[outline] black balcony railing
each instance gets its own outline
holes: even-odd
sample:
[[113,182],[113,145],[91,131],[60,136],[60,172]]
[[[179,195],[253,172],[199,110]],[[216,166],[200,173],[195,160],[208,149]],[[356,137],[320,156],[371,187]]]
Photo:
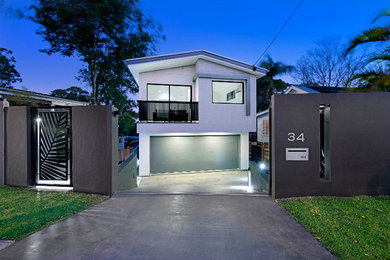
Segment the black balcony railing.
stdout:
[[198,102],[182,102],[160,101],[138,101],[139,107],[139,121],[142,122],[198,122]]

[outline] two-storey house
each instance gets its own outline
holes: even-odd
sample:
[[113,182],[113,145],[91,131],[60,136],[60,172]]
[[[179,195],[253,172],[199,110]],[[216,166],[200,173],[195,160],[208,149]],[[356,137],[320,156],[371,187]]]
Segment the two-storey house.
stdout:
[[256,132],[256,79],[265,76],[265,69],[202,50],[175,54],[139,58],[126,60],[128,67],[139,87],[139,121],[136,126],[139,134],[139,176],[147,176],[154,173],[236,169],[247,170],[249,165],[249,132]]

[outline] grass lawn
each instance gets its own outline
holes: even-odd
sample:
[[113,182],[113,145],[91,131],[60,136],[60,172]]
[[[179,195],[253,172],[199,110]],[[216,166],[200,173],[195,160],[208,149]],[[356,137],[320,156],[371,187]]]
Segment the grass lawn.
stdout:
[[57,192],[40,191],[3,186],[0,186],[0,240],[18,240],[47,226],[85,209],[106,199],[106,196],[96,195],[92,195],[70,192],[69,193]]
[[369,197],[365,196],[345,198],[326,197],[300,198],[278,200],[278,203],[298,222],[328,249],[331,253],[340,258],[345,259],[390,259],[390,196]]

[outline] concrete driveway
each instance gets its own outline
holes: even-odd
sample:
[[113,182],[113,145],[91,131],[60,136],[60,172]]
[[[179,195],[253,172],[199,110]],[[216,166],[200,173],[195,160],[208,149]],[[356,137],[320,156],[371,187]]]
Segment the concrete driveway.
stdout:
[[217,172],[205,172],[183,173],[161,174],[153,175],[149,177],[142,177],[139,187],[130,190],[126,193],[142,193],[165,194],[190,194],[199,193],[222,194],[246,194],[255,192],[248,186],[248,171],[219,171]]
[[0,259],[333,259],[332,255],[321,246],[316,240],[291,218],[268,196],[251,195],[215,195],[207,194],[175,195],[131,194],[121,193],[102,203],[42,230],[0,251]]

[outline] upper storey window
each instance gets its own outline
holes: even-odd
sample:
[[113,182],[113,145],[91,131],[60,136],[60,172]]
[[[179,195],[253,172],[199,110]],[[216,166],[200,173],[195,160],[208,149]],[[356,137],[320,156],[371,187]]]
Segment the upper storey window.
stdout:
[[161,101],[184,102],[190,102],[191,100],[191,86],[181,85],[174,85],[152,84],[148,84],[147,87],[147,93],[148,101]]
[[237,82],[217,81],[213,81],[212,84],[212,97],[213,103],[237,104],[243,104],[244,102],[243,96],[244,87],[242,82]]

